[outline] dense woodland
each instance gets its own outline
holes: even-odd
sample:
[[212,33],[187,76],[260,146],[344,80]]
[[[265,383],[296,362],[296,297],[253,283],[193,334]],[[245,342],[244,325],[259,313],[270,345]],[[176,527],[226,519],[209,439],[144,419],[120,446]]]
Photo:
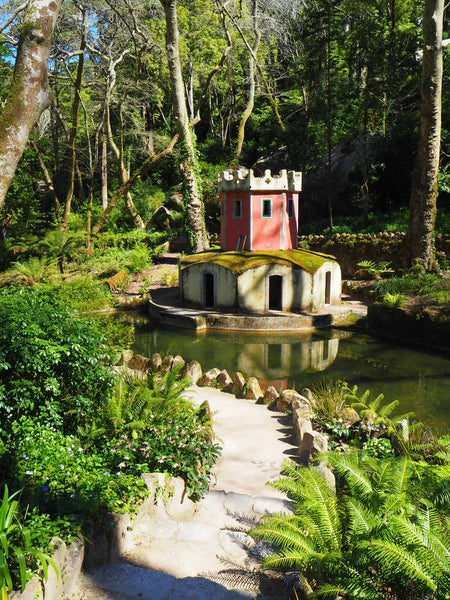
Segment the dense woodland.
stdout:
[[[288,168],[310,173],[320,160],[329,172],[320,182],[321,195],[303,193],[303,231],[312,225],[334,226],[341,216],[368,217],[373,214],[408,208],[420,120],[424,3],[413,0],[256,0],[224,2],[220,0],[119,0],[115,2],[102,1],[62,3],[49,50],[48,84],[52,95],[31,134],[0,212],[4,238],[43,233],[60,223],[63,232],[85,230],[88,234],[144,228],[159,205],[168,203],[175,192],[181,192],[189,203],[196,193],[198,218],[204,201],[209,234],[218,230],[216,175],[221,169],[236,165],[264,169]],[[19,36],[27,22],[26,6],[17,0],[2,4],[0,96],[4,107],[11,83]],[[444,40],[443,110],[438,209],[445,211],[450,187],[449,164],[449,69]],[[335,193],[331,161],[336,147],[355,144],[359,140],[358,165],[344,194]],[[449,27],[444,15],[444,38]],[[205,246],[193,243],[194,250]]]

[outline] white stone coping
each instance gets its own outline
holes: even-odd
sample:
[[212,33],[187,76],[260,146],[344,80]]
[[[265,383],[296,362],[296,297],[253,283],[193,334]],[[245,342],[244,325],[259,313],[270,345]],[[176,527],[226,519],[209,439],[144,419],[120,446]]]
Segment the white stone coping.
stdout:
[[241,169],[233,169],[222,171],[218,176],[218,183],[219,191],[248,191],[252,190],[257,191],[288,191],[299,192],[302,188],[302,173],[290,170],[281,170],[278,175],[272,175],[271,170],[267,169],[262,177],[255,176],[252,169],[248,170],[240,168]]

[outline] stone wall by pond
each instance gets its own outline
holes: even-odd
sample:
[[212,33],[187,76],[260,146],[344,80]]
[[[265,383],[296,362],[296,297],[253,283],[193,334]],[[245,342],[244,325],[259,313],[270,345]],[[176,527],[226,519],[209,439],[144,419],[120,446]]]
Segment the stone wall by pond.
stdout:
[[[375,262],[390,261],[395,268],[407,268],[407,257],[405,241],[406,234],[402,232],[381,232],[377,234],[357,234],[337,233],[331,236],[319,235],[304,235],[299,237],[299,247],[305,247],[314,251],[326,253],[335,256],[341,267],[343,277],[352,277],[359,268],[356,264],[363,260],[371,260]],[[436,255],[438,261],[443,258],[450,259],[450,234],[437,234],[435,241]]]

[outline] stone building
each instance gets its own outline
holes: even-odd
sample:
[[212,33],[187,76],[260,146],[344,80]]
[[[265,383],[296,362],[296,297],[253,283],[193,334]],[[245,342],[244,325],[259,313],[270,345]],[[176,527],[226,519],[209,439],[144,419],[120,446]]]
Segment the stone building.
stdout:
[[301,173],[283,170],[278,176],[272,176],[268,170],[263,177],[255,177],[252,171],[233,170],[219,174],[219,190],[221,194],[221,249],[182,257],[179,264],[180,278],[180,292],[183,305],[251,314],[266,314],[272,312],[317,312],[325,306],[340,303],[341,285],[341,274],[339,264],[332,256],[297,248],[298,213],[298,194],[301,188]]

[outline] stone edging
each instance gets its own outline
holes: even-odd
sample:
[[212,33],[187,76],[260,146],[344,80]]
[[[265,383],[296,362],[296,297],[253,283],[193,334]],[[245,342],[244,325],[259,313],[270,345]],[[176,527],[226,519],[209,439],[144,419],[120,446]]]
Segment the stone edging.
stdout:
[[310,390],[306,388],[300,393],[292,389],[285,390],[279,393],[274,386],[270,386],[263,392],[256,377],[250,377],[246,380],[241,372],[235,372],[231,375],[224,369],[214,368],[203,373],[201,364],[197,360],[186,361],[179,355],[168,355],[163,358],[159,353],[155,353],[150,358],[139,355],[134,355],[132,351],[126,351],[122,354],[121,365],[117,368],[123,373],[127,373],[132,377],[146,377],[149,372],[164,374],[176,368],[180,368],[180,377],[188,379],[192,385],[200,387],[212,387],[227,393],[233,394],[238,398],[251,400],[259,404],[264,404],[271,410],[277,410],[281,412],[292,411],[293,427],[297,439],[299,460],[305,465],[309,465],[312,459],[318,454],[327,451],[328,447],[327,437],[322,433],[313,430],[311,420],[311,410],[312,394]]

